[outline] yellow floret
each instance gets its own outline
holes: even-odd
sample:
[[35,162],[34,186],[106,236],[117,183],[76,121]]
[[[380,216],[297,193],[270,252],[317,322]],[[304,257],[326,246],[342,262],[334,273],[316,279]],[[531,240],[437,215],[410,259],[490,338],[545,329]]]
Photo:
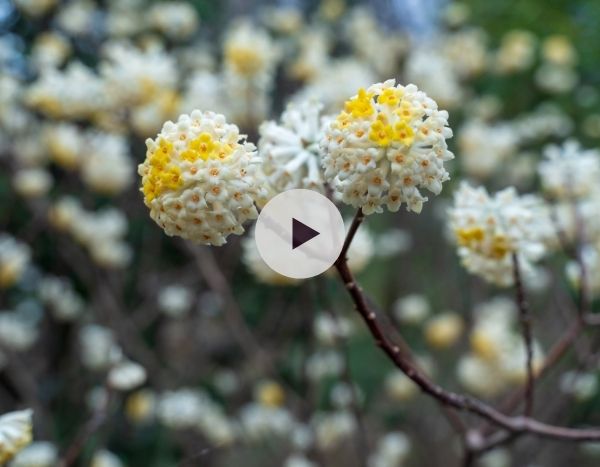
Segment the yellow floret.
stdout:
[[485,232],[482,228],[477,226],[465,228],[459,229],[458,228],[455,232],[457,239],[458,245],[463,246],[472,247],[474,244],[482,241],[484,237]]
[[354,117],[366,117],[372,115],[374,111],[372,99],[373,95],[372,93],[367,93],[365,89],[361,88],[358,92],[357,96],[349,100],[345,104],[345,111],[350,114]]
[[398,140],[403,144],[407,146],[411,145],[414,139],[414,132],[412,128],[404,121],[400,121],[395,124],[394,128],[395,132],[394,135],[394,139]]
[[386,88],[381,94],[378,98],[378,103],[391,106],[391,107],[395,107],[399,104],[401,95],[400,94],[400,90],[396,88]]
[[369,139],[377,144],[382,147],[386,147],[390,145],[394,137],[394,132],[392,127],[387,122],[387,121],[383,115],[379,116],[384,118],[379,118],[371,124],[369,135]]
[[271,407],[277,407],[281,406],[284,402],[285,396],[284,392],[282,388],[278,383],[270,381],[261,384],[258,391],[257,397],[260,404],[264,406]]

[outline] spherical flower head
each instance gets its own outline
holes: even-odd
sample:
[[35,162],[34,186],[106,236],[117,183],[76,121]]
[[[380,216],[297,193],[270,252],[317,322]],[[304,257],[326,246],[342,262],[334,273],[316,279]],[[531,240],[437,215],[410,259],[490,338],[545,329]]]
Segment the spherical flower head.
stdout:
[[546,252],[545,244],[553,233],[549,216],[541,200],[533,196],[519,196],[513,186],[501,191],[491,197],[483,187],[475,188],[463,182],[455,195],[454,207],[450,209],[450,226],[458,248],[458,252],[463,264],[469,272],[482,276],[486,280],[501,286],[509,286],[514,283],[512,254],[516,254],[524,274],[532,273],[533,263],[542,258]]
[[259,129],[260,137],[258,145],[259,153],[263,161],[263,170],[270,184],[276,192],[280,192],[297,188],[304,188],[324,192],[324,183],[320,165],[319,144],[321,137],[321,104],[310,101],[304,101],[298,104],[290,103],[282,115],[280,123],[269,121],[262,124]]
[[245,231],[242,225],[245,221],[257,218],[258,214],[255,205],[265,194],[259,169],[260,161],[256,154],[254,145],[245,141],[237,126],[227,123],[223,115],[195,110],[189,115],[181,115],[176,123],[167,121],[156,138],[146,140],[147,150],[146,160],[139,166],[138,171],[141,178],[145,204],[149,207],[151,218],[171,236],[176,235],[202,244],[223,245],[229,234],[241,234]]
[[597,190],[600,183],[600,153],[596,150],[583,150],[575,140],[569,140],[561,146],[552,145],[545,149],[545,160],[539,164],[539,173],[544,190],[550,195],[558,199],[579,199],[587,197]]
[[420,190],[425,189],[437,195],[441,192],[443,182],[450,178],[443,164],[454,157],[447,147],[446,139],[452,137],[452,130],[447,126],[448,112],[437,109],[437,104],[414,85],[395,85],[394,79],[359,90],[357,95],[346,102],[344,110],[325,128],[325,135],[321,143],[326,178],[345,203],[361,208],[365,214],[383,211],[383,204],[391,211],[397,211],[404,202],[408,210],[419,213],[426,198]]

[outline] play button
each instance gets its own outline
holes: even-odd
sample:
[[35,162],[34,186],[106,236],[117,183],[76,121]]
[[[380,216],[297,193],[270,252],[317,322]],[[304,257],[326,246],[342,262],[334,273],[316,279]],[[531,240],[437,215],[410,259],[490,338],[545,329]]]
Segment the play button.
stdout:
[[295,189],[278,194],[264,206],[257,221],[255,238],[259,254],[269,267],[278,273],[291,278],[303,279],[315,276],[324,272],[332,266],[338,257],[343,245],[345,233],[343,220],[337,208],[328,198],[314,191],[302,189]]
[[292,249],[295,249],[320,234],[320,233],[294,218],[292,218]]

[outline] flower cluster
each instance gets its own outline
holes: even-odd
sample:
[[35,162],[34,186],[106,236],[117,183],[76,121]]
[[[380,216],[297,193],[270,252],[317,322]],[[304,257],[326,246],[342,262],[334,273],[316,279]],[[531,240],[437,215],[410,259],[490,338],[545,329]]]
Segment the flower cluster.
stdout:
[[304,188],[324,192],[324,184],[320,167],[319,142],[321,138],[321,124],[320,111],[322,107],[318,102],[305,101],[299,104],[289,104],[287,108],[281,117],[281,123],[270,121],[264,123],[259,127],[260,137],[258,145],[259,154],[263,160],[262,170],[276,193],[295,188]]
[[254,145],[245,141],[240,134],[237,126],[227,123],[223,115],[195,110],[189,115],[181,115],[176,123],[168,121],[154,140],[148,138],[146,159],[139,167],[145,204],[149,207],[152,219],[163,228],[168,235],[176,235],[204,244],[221,245],[226,242],[226,237],[232,233],[238,235],[244,232],[242,225],[245,221],[256,218],[258,214],[255,205],[266,194],[259,177],[260,159],[257,158]]
[[490,196],[483,187],[474,188],[464,182],[455,194],[454,207],[449,211],[451,231],[458,248],[458,253],[464,266],[472,273],[482,276],[486,280],[501,286],[513,285],[513,255],[515,255],[524,274],[532,273],[533,263],[541,259],[546,252],[545,244],[553,233],[549,216],[541,201],[533,195],[519,196],[514,188],[508,188]]
[[454,157],[447,147],[446,140],[453,135],[447,124],[448,112],[438,110],[437,104],[413,85],[396,85],[393,79],[360,90],[358,94],[346,102],[344,109],[326,129],[321,145],[326,178],[345,203],[362,208],[366,214],[382,211],[382,204],[392,211],[398,210],[402,203],[406,203],[407,209],[418,213],[427,199],[419,189],[425,189],[437,195],[442,191],[442,183],[450,178],[443,164]]
[[67,232],[79,243],[85,247],[94,261],[101,266],[109,268],[120,268],[128,265],[132,255],[131,247],[123,239],[127,231],[127,220],[125,216],[120,210],[111,207],[101,209],[97,211],[88,211],[84,209],[78,199],[70,197],[64,197],[57,201],[50,210],[49,215],[50,222],[60,231]]
[[[457,371],[459,378],[464,386],[478,395],[490,397],[497,395],[508,387],[522,383],[526,377],[526,372],[524,364],[526,351],[522,338],[515,330],[515,326],[517,311],[513,301],[504,297],[499,297],[481,304],[474,310],[474,325],[470,334],[470,352],[461,358]],[[544,355],[540,345],[534,340],[533,345],[533,366],[534,372],[539,371],[543,362]]]
[[588,197],[595,191],[600,190],[598,183],[600,179],[600,153],[596,150],[583,150],[576,141],[572,140],[566,142],[562,147],[553,145],[546,148],[545,153],[545,160],[539,164],[539,172],[543,188],[552,197],[563,200],[576,199]]
[[15,284],[21,278],[30,262],[31,252],[30,247],[7,234],[0,234],[0,289],[9,287]]

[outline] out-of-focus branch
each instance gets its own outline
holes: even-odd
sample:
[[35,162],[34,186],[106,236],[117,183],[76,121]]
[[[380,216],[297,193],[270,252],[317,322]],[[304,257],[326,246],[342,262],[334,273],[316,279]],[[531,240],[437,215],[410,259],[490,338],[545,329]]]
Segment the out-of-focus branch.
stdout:
[[[369,448],[366,429],[364,425],[363,415],[361,410],[357,392],[354,386],[353,381],[346,339],[342,335],[335,334],[334,339],[335,344],[340,348],[344,356],[344,363],[342,376],[346,384],[350,387],[351,395],[351,407],[358,427],[357,434],[358,441],[357,446],[357,450],[360,461],[360,465],[364,466],[368,466],[368,460]],[[327,307],[327,311],[336,324],[339,327],[339,317],[333,308]]]
[[233,336],[243,352],[247,355],[255,355],[258,359],[259,365],[264,369],[271,369],[273,364],[272,360],[259,344],[254,335],[248,327],[244,319],[243,314],[234,295],[229,283],[217,263],[210,248],[195,246],[185,242],[186,249],[192,254],[196,265],[204,280],[212,291],[219,295],[223,302],[223,314],[227,324]]
[[76,463],[87,442],[104,424],[108,418],[110,406],[113,398],[113,391],[107,386],[105,387],[106,393],[105,398],[103,402],[94,412],[91,417],[81,428],[74,438],[72,442],[67,448],[57,467],[70,467]]
[[525,392],[525,407],[524,412],[525,416],[530,417],[533,411],[534,391],[533,354],[531,322],[531,317],[528,303],[526,299],[520,268],[519,261],[516,253],[512,253],[513,271],[516,293],[516,300],[518,308],[522,334],[526,352],[526,380],[524,394]]

